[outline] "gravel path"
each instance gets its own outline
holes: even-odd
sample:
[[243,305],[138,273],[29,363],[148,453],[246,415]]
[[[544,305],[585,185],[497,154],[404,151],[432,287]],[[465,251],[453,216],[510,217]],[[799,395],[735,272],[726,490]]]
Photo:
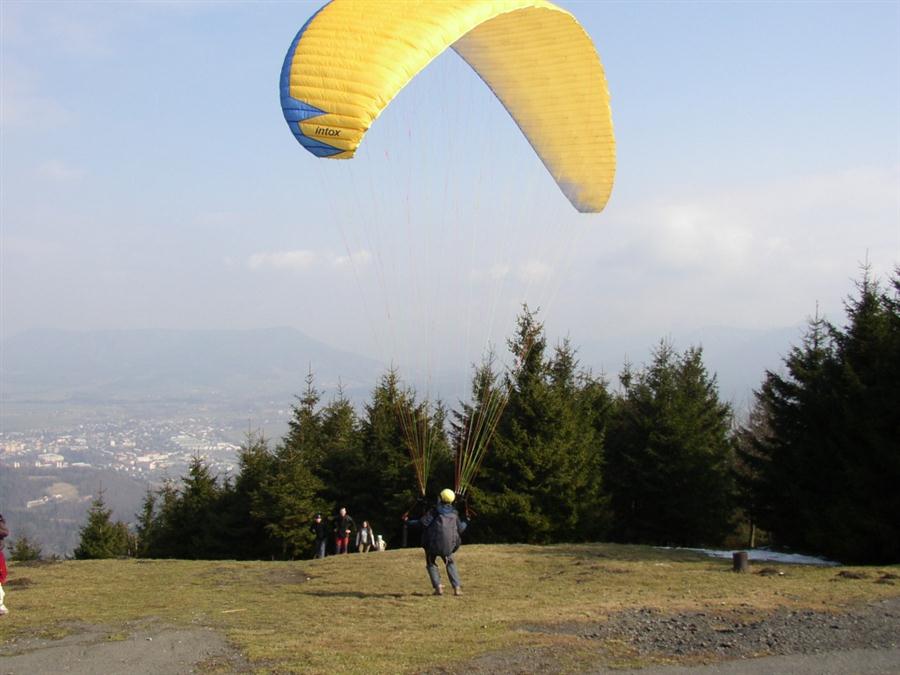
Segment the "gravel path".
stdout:
[[0,651],[0,675],[33,675],[37,673],[64,673],[72,675],[94,675],[101,673],[112,675],[146,675],[195,673],[199,670],[223,672],[249,672],[250,668],[238,652],[228,645],[223,635],[209,628],[179,628],[153,625],[137,626],[133,630],[111,632],[97,626],[80,626],[75,633],[58,640],[32,638],[20,639],[4,645]]

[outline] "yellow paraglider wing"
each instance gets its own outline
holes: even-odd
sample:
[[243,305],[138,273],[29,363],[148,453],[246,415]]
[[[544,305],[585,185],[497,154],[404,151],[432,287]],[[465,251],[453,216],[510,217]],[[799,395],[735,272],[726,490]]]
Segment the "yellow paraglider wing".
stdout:
[[351,158],[369,127],[400,90],[434,58],[451,45],[482,78],[509,111],[565,195],[580,212],[599,212],[609,199],[615,172],[615,146],[607,86],[603,68],[590,38],[571,14],[543,0],[333,0],[317,12],[301,29],[287,53],[281,75],[281,101],[286,120],[299,142],[317,157]]

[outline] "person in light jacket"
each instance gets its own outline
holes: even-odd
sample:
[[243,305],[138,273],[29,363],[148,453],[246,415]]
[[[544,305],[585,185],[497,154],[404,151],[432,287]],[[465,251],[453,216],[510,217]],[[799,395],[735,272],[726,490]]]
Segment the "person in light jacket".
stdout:
[[372,549],[375,542],[375,535],[368,521],[363,521],[362,525],[357,532],[356,539],[356,545],[358,552],[363,553],[369,552]]

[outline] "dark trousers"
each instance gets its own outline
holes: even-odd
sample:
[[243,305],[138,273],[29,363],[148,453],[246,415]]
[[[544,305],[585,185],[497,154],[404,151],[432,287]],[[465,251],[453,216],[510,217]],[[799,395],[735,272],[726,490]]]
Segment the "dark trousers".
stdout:
[[456,566],[452,555],[444,556],[430,553],[426,551],[426,566],[432,585],[436,589],[440,586],[441,582],[439,569],[437,563],[437,558],[441,558],[444,562],[451,585],[455,588],[461,587],[461,584]]

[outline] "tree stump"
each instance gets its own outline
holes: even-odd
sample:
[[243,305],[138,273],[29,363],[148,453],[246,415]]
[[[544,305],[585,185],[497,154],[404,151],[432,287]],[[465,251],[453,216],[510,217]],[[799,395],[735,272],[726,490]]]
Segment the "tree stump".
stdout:
[[734,552],[732,556],[733,560],[733,572],[744,573],[749,572],[749,562],[748,553],[745,551],[740,551],[738,552]]

